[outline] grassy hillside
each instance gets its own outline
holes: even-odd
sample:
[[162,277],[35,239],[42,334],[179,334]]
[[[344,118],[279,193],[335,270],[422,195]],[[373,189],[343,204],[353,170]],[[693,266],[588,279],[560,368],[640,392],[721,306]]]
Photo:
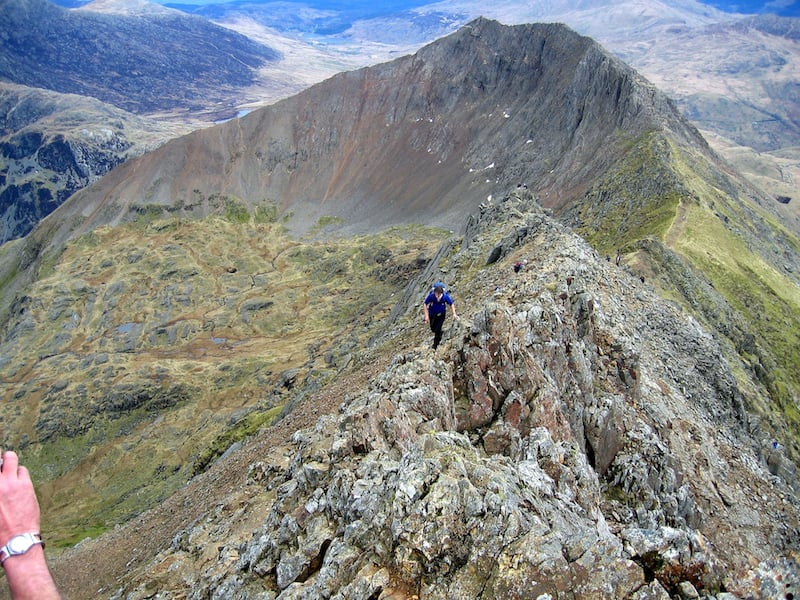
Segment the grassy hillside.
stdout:
[[586,195],[588,201],[580,215],[580,230],[601,253],[613,260],[619,250],[623,262],[658,286],[664,296],[678,301],[711,330],[715,331],[768,393],[771,400],[768,406],[754,400],[755,394],[746,397],[750,409],[762,418],[769,432],[790,448],[795,457],[800,456],[800,369],[800,292],[791,263],[800,253],[800,241],[765,208],[687,148],[681,148],[654,134],[639,139],[636,150],[622,164]]
[[377,319],[391,308],[393,294],[425,265],[445,233],[420,227],[395,228],[370,236],[322,241],[325,222],[319,223],[317,240],[290,240],[267,206],[253,218],[230,201],[220,215],[201,220],[157,219],[145,213],[136,224],[99,229],[71,243],[14,308],[0,347],[3,419],[1,426],[3,447],[17,448],[38,483],[46,528],[54,544],[70,544],[114,525],[151,506],[205,467],[233,443],[275,419],[289,397],[316,388],[348,363],[351,351],[372,334]]

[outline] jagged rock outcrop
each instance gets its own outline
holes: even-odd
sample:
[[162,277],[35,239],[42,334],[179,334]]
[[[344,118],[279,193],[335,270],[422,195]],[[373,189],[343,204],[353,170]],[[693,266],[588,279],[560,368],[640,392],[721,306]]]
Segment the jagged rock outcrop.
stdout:
[[84,129],[84,137],[67,138],[62,133],[46,137],[43,131],[23,131],[10,136],[0,144],[0,155],[7,166],[3,171],[0,180],[0,214],[2,225],[0,232],[0,243],[24,236],[41,220],[61,204],[73,193],[99,178],[125,159],[132,144],[115,130],[106,128],[92,132]]
[[[145,598],[157,577],[161,597],[220,598],[530,598],[545,597],[666,599],[671,597],[764,598],[788,597],[799,590],[800,507],[790,487],[795,479],[771,474],[763,441],[742,406],[742,391],[714,339],[676,306],[659,299],[645,283],[597,255],[582,240],[543,214],[530,194],[520,193],[484,210],[485,227],[479,226],[440,264],[461,287],[457,298],[464,321],[452,324],[444,349],[435,355],[424,345],[401,353],[366,389],[353,390],[337,413],[321,416],[314,427],[296,432],[290,445],[252,459],[244,488],[174,538],[171,546],[120,586],[113,598]],[[517,235],[504,257],[486,266],[485,260],[500,242]],[[400,336],[417,309],[411,306],[385,336]],[[524,256],[527,267],[515,275],[510,266]]]
[[117,165],[156,147],[168,139],[191,130],[186,126],[161,124],[139,117],[90,98],[61,94],[0,82],[0,158],[3,164],[0,168],[0,244],[27,235],[38,222],[59,206],[76,191],[99,179]]

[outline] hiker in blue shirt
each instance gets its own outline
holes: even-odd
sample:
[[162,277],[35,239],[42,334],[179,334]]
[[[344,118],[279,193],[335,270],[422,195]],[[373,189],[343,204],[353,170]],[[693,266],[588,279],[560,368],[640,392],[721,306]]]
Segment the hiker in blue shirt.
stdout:
[[450,305],[454,319],[458,319],[454,305],[454,301],[445,291],[444,284],[440,283],[436,283],[433,290],[427,296],[423,304],[424,317],[426,322],[429,323],[431,330],[434,334],[433,347],[434,351],[438,346],[442,337],[442,330],[446,315],[447,305]]

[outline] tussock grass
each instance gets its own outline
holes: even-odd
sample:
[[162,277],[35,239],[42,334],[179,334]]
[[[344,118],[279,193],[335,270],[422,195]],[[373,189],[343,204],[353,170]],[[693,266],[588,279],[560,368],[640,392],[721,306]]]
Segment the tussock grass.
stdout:
[[[620,249],[628,264],[661,288],[662,295],[678,301],[718,335],[728,338],[737,355],[734,365],[738,359],[765,387],[772,402],[758,403],[754,394],[747,398],[750,409],[756,412],[796,455],[800,455],[800,422],[798,408],[800,383],[800,291],[773,260],[783,252],[798,252],[798,239],[786,231],[774,218],[749,200],[705,160],[694,156],[691,150],[677,147],[654,133],[637,140],[631,153],[597,186],[587,193],[588,204],[581,215],[580,231],[601,254],[611,257]],[[647,255],[657,248],[642,241],[647,239],[673,250],[685,263],[683,274],[663,270],[665,256]],[[698,288],[701,282],[710,282],[713,292]],[[722,307],[717,293],[727,305]]]
[[401,227],[358,238],[299,241],[289,238],[267,202],[255,215],[245,215],[235,200],[218,198],[219,214],[197,221],[168,217],[160,210],[145,210],[134,223],[98,229],[72,243],[48,266],[47,275],[27,288],[25,305],[9,325],[12,332],[0,350],[8,359],[0,364],[3,447],[18,448],[37,482],[49,540],[57,547],[100,532],[152,506],[220,456],[230,445],[267,426],[293,395],[332,376],[352,351],[365,343],[393,304],[393,297],[421,267],[420,258],[431,257],[446,233],[420,227]]

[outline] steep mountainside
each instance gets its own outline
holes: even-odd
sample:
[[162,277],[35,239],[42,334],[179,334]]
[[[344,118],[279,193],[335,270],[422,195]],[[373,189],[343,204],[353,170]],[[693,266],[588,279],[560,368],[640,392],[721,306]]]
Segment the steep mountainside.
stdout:
[[[800,78],[800,44],[797,39],[798,19],[761,15],[756,17],[724,13],[692,0],[675,2],[611,0],[517,2],[513,0],[501,0],[491,3],[469,0],[447,0],[423,5],[405,12],[357,20],[343,35],[347,49],[359,44],[371,49],[380,44],[399,44],[401,40],[430,40],[479,16],[497,19],[506,24],[538,22],[562,22],[597,41],[622,58],[677,102],[682,114],[702,130],[716,148],[754,183],[782,202],[777,206],[782,218],[796,233],[800,231],[800,203],[796,202],[800,168],[800,127],[797,116],[797,82]],[[743,4],[737,4],[742,12],[748,12]]]
[[[150,111],[154,102],[173,101],[170,111],[158,110],[157,118],[188,120],[197,127],[286,97],[337,72],[368,65],[416,50],[421,44],[449,33],[478,16],[494,17],[505,23],[563,22],[615,52],[679,102],[679,109],[706,133],[708,138],[749,178],[778,199],[782,219],[800,232],[800,205],[792,201],[800,174],[797,152],[798,126],[792,109],[797,105],[794,82],[800,77],[800,51],[790,32],[796,28],[796,20],[767,17],[736,22],[737,17],[692,0],[664,3],[654,0],[588,0],[581,2],[519,2],[503,0],[491,3],[458,0],[430,4],[425,2],[332,4],[318,10],[293,2],[227,2],[223,4],[175,5],[183,11],[198,14],[245,35],[281,55],[263,63],[250,79],[196,93],[209,73],[198,69],[187,89],[184,79],[192,73],[169,74],[174,90],[141,83],[162,75],[175,62],[152,61],[152,49],[163,48],[163,39],[144,40],[126,47],[124,56],[111,55],[114,46],[103,41],[106,63],[125,62],[111,68],[112,76],[90,81],[95,97],[117,96],[120,88],[141,97],[155,91],[158,96],[129,109]],[[123,39],[133,23],[138,23],[142,34],[163,36],[164,30],[150,25],[181,14],[142,0],[95,0],[87,4],[77,15],[89,10],[94,17],[73,24],[93,27],[90,31],[76,33],[76,48],[95,35],[94,18],[99,18],[110,24],[105,39]],[[181,44],[181,51],[203,57],[209,54],[207,44],[219,31],[196,36],[167,33]],[[52,77],[46,74],[50,65],[64,65],[62,58],[36,65],[37,76],[45,86],[65,80],[61,67]],[[34,36],[43,26],[48,32],[55,24],[46,18],[29,22]],[[22,191],[21,202],[30,205],[39,201],[34,191]],[[85,61],[69,62],[87,76]],[[103,159],[99,165],[88,164],[93,173],[105,171]],[[2,44],[0,53],[17,51]],[[16,210],[33,216],[25,207]],[[216,43],[210,54],[223,47]]]
[[[547,205],[559,209],[581,196],[590,181],[624,155],[635,141],[653,131],[667,131],[683,144],[705,151],[705,142],[664,97],[641,77],[590,40],[560,25],[533,25],[510,28],[480,19],[456,33],[424,48],[417,53],[385,64],[338,75],[291,98],[232,122],[188,135],[115,171],[83,194],[50,221],[44,230],[58,229],[56,242],[100,225],[132,220],[143,207],[188,216],[214,211],[207,199],[218,195],[236,198],[252,208],[267,200],[278,202],[294,232],[305,232],[323,215],[342,219],[342,231],[362,231],[389,223],[421,220],[444,226],[457,226],[456,217],[476,207],[496,190],[534,179]],[[75,220],[64,218],[76,209],[92,215],[71,232]]]
[[181,113],[207,113],[223,119],[235,116],[242,88],[255,83],[257,68],[278,57],[275,51],[232,31],[215,25],[203,19],[167,9],[133,16],[64,9],[44,0],[8,0],[0,4],[0,20],[3,24],[0,58],[0,80],[43,89],[92,97],[137,114],[177,111]]
[[[61,545],[98,533],[162,502],[194,474],[203,493],[174,496],[154,517],[104,538],[120,544],[120,554],[87,542],[65,555],[61,575],[75,593],[113,596],[120,586],[140,597],[186,585],[224,597],[251,597],[258,585],[286,598],[333,595],[336,581],[352,581],[341,597],[377,598],[390,584],[433,597],[503,594],[520,582],[512,565],[566,574],[531,595],[583,588],[589,598],[614,581],[610,595],[659,598],[686,582],[710,592],[756,587],[794,569],[798,517],[788,487],[796,483],[792,458],[799,456],[800,242],[775,219],[771,202],[718,160],[698,133],[652,85],[590,40],[561,25],[506,26],[482,19],[406,58],[333,78],[244,118],[190,134],[120,166],[64,204],[23,240],[0,247],[2,444],[21,449],[41,486],[47,529]],[[272,454],[248,470],[258,498],[251,513],[242,499],[224,500],[226,488],[208,491],[203,473],[229,447],[281,416],[317,415],[326,390],[349,390],[349,409],[318,424],[319,439],[299,432],[285,458]],[[418,311],[421,292],[440,277],[453,287],[465,316],[446,355],[432,361]],[[434,475],[407,483],[394,479],[402,463],[415,472],[466,473],[473,486],[453,507],[460,523],[437,534],[429,515],[443,515]],[[540,213],[539,204],[585,235],[594,251]],[[509,265],[526,254],[534,266],[515,281]],[[498,549],[492,528],[521,534]],[[376,543],[369,563],[361,562],[363,540]],[[434,256],[444,228],[458,233]],[[385,498],[397,498],[397,516],[386,511]],[[598,562],[615,577],[603,578],[591,566]],[[230,542],[204,544],[237,529]],[[147,563],[174,542],[173,553]]]
[[0,4],[0,19],[17,27],[0,33],[0,209],[3,226],[0,243],[24,236],[31,228],[70,196],[125,160],[190,131],[249,110],[253,103],[259,106],[290,95],[352,64],[345,60],[336,60],[323,50],[278,36],[251,31],[248,37],[152,3],[117,0],[97,0],[77,11],[67,11],[46,2],[11,1]]
[[[314,32],[331,47],[350,53],[355,46],[372,53],[383,44],[385,57],[390,49],[404,51],[412,44],[419,44],[441,37],[480,15],[506,23],[561,22],[601,43],[656,83],[659,88],[677,100],[685,116],[699,126],[743,145],[767,152],[799,145],[800,133],[796,111],[796,84],[800,62],[797,18],[783,18],[772,15],[749,16],[722,12],[693,0],[675,2],[610,0],[516,2],[511,0],[489,3],[466,0],[447,0],[394,11],[387,4],[375,16],[344,11],[303,11],[291,3],[272,4],[206,3],[200,7],[181,6],[182,10],[193,11],[234,28],[243,16],[290,35]],[[335,36],[320,35],[328,29],[337,31]],[[284,16],[294,9],[295,19]]]
[[137,116],[87,97],[60,94],[26,87],[0,83],[0,204],[0,244],[26,235],[35,225],[76,191],[97,180],[114,167],[132,156],[136,156],[154,148],[166,141],[191,130],[188,126],[158,122]]

